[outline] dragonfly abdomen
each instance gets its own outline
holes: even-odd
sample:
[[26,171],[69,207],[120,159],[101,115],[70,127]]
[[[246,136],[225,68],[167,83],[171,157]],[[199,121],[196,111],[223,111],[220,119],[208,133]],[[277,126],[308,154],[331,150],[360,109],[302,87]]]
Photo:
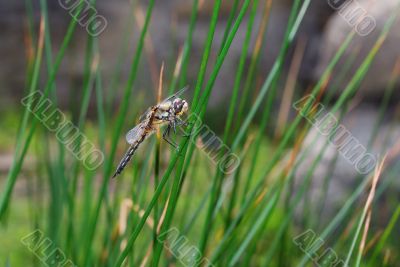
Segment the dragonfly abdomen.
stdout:
[[144,136],[142,139],[135,143],[131,145],[119,164],[115,173],[113,176],[113,179],[123,171],[127,164],[131,159],[138,147],[143,141],[144,140]]

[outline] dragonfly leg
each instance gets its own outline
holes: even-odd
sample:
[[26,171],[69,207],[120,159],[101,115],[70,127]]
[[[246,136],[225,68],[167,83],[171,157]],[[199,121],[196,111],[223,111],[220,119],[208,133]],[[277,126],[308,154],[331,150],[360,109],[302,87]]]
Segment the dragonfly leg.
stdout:
[[186,126],[190,125],[189,124],[189,122],[187,121],[183,121],[182,119],[178,118],[176,118],[176,125],[181,126],[181,125]]
[[174,121],[173,120],[172,125],[175,135],[177,133],[176,128],[176,121]]
[[[182,126],[180,125],[187,126],[189,123],[186,121],[184,121],[179,118],[176,118],[175,123],[178,126]],[[192,136],[190,134],[186,134],[186,132],[185,131],[181,129],[181,131],[185,134],[181,134],[182,137],[188,137]],[[176,135],[176,130],[175,133]]]
[[163,138],[165,141],[176,149],[178,148],[177,144],[172,141],[169,137],[171,127],[169,124],[163,133]]

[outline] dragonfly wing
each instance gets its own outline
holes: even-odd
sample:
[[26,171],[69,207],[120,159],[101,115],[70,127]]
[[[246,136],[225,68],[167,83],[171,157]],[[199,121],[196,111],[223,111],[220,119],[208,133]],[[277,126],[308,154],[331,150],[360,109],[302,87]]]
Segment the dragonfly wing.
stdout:
[[153,108],[154,107],[151,107],[147,109],[146,112],[145,112],[140,116],[139,121],[144,121],[146,119]]
[[145,127],[144,123],[141,123],[139,124],[128,132],[126,135],[126,140],[129,144],[133,144],[134,143],[142,137],[145,133]]
[[171,101],[171,100],[176,98],[183,94],[188,88],[188,86],[187,86],[183,88],[174,94],[170,96],[162,101],[161,102],[161,103],[165,103],[166,102]]

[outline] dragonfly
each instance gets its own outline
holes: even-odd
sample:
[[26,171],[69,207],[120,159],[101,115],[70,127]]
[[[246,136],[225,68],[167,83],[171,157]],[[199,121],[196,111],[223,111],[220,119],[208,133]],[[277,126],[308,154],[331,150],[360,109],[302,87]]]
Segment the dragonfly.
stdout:
[[182,125],[186,125],[186,122],[181,119],[181,116],[188,112],[189,106],[186,100],[179,97],[186,91],[188,87],[185,87],[162,101],[158,104],[150,107],[139,119],[139,123],[126,134],[126,140],[130,147],[120,162],[113,176],[113,178],[121,174],[139,146],[161,126],[167,125],[162,135],[163,139],[169,144],[176,148],[177,146],[169,137],[172,129],[176,135],[176,127]]

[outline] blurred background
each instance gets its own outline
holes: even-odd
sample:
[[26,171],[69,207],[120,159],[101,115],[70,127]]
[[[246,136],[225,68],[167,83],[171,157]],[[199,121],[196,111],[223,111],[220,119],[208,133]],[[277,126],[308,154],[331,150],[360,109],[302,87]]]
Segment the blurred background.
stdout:
[[[19,240],[35,229],[40,229],[48,236],[79,266],[114,266],[124,248],[123,244],[142,216],[173,157],[173,150],[162,143],[160,152],[155,149],[158,141],[152,137],[130,164],[124,176],[109,182],[107,178],[127,149],[124,138],[125,132],[134,127],[140,114],[157,102],[160,70],[163,64],[163,97],[185,85],[191,86],[185,96],[191,105],[195,92],[206,92],[209,81],[215,79],[209,98],[204,106],[204,122],[232,148],[243,124],[259,97],[260,103],[235,153],[240,154],[242,164],[226,200],[221,195],[217,169],[197,147],[189,159],[183,176],[188,176],[181,188],[175,211],[166,209],[173,193],[173,179],[169,180],[157,203],[153,220],[163,222],[164,212],[171,215],[170,226],[196,225],[187,234],[192,243],[200,246],[204,256],[210,257],[218,250],[217,266],[299,266],[304,255],[290,240],[309,228],[321,235],[344,206],[347,212],[325,237],[327,246],[335,248],[341,259],[350,258],[350,267],[359,264],[355,258],[362,240],[358,225],[368,232],[363,211],[371,184],[360,187],[374,172],[361,176],[333,145],[327,145],[325,137],[304,120],[288,138],[289,142],[280,147],[298,113],[291,105],[318,86],[317,97],[340,121],[362,145],[380,161],[387,155],[374,202],[371,223],[363,255],[363,266],[400,266],[399,217],[400,182],[398,178],[400,136],[399,81],[400,69],[400,20],[394,19],[388,27],[391,16],[398,13],[398,0],[309,1],[302,18],[301,8],[307,1],[271,0],[248,1],[226,0],[221,2],[203,84],[199,82],[200,66],[204,57],[210,26],[218,0],[181,0],[155,1],[145,38],[140,39],[152,1],[132,0],[96,1],[92,6],[108,21],[104,31],[96,37],[89,36],[86,28],[77,23],[51,83],[52,71],[69,32],[72,16],[60,3],[69,4],[75,1],[0,0],[0,93],[0,192],[2,200],[0,266],[41,266],[41,260],[31,254]],[[88,171],[56,141],[55,136],[39,124],[29,147],[28,134],[35,120],[31,114],[27,124],[23,123],[25,108],[20,102],[32,87],[43,92],[48,86],[51,98],[66,115],[105,155],[105,163],[97,171]],[[323,75],[353,30],[360,6],[377,24],[369,35],[355,34],[328,76]],[[257,187],[253,175],[266,180],[266,189],[258,195],[260,206],[250,208],[249,217],[232,234],[228,230],[235,218],[242,218],[241,209],[252,187]],[[146,249],[132,251],[127,266],[146,266],[157,252],[147,253],[147,246],[152,243],[151,226],[138,242]],[[241,22],[217,75],[213,71],[234,21],[247,1],[251,3]],[[292,41],[285,35],[293,9],[301,23]],[[132,206],[127,219],[127,232],[121,230],[122,203]],[[291,177],[278,193],[276,204],[269,192],[284,177]],[[186,265],[165,251],[162,257],[165,266]],[[35,75],[35,66],[38,62],[43,23],[47,25],[45,29],[43,57]],[[340,109],[335,109],[349,84],[355,88]],[[219,252],[218,243],[225,238],[231,240],[231,246]],[[264,168],[274,157],[275,153],[281,153],[278,160],[264,174]],[[257,237],[251,236],[250,226],[260,220]],[[260,95],[269,77],[274,81],[266,94]],[[210,221],[215,225],[205,239],[203,230]],[[271,203],[268,220],[257,208],[264,208]],[[207,218],[213,205],[219,198],[215,217]],[[273,67],[283,54],[282,66],[277,74]],[[27,142],[29,148],[22,157],[20,145]],[[239,247],[243,249],[234,262],[229,262]],[[341,2],[343,8],[335,10],[330,2]],[[304,154],[303,158],[293,166],[285,165]],[[235,89],[238,93],[237,103],[231,98]],[[318,263],[308,258],[307,267]],[[280,222],[285,222],[285,227],[278,233]],[[93,226],[93,236],[84,234]],[[248,240],[249,245],[242,248],[242,240]],[[234,105],[234,116],[227,111]],[[233,118],[232,124],[227,129],[227,122]],[[294,196],[303,191],[299,200]],[[353,197],[352,207],[346,206]]]

